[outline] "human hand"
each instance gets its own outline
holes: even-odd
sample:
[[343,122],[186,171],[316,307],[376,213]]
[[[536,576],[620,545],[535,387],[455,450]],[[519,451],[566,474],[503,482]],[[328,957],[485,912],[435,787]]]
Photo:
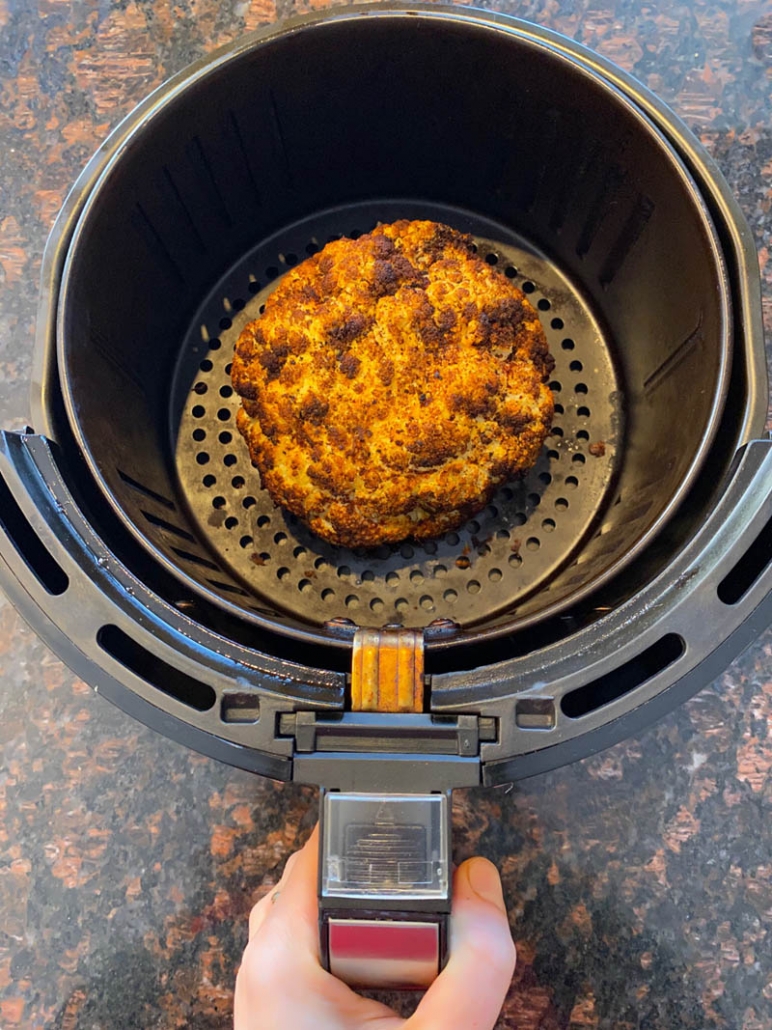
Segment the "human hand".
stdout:
[[510,933],[498,871],[487,859],[473,858],[460,865],[454,874],[450,934],[450,957],[446,967],[425,994],[414,1014],[405,1021],[385,1005],[362,997],[321,967],[319,960],[317,884],[318,826],[303,849],[289,858],[279,885],[252,909],[249,924],[249,940],[236,981],[234,1030],[437,1030],[493,1030],[509,986],[515,966],[515,948]]

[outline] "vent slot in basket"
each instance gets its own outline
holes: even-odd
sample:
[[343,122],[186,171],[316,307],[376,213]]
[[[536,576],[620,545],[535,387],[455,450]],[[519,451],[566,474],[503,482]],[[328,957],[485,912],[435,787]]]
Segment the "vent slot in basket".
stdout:
[[612,671],[565,695],[560,703],[563,713],[570,718],[580,718],[621,697],[649,680],[673,664],[685,651],[685,641],[678,634],[667,634],[640,654]]
[[734,605],[741,600],[762,574],[772,559],[772,519],[770,519],[763,528],[744,554],[719,584],[717,590],[718,597],[725,605]]
[[168,664],[133,640],[117,626],[108,623],[99,630],[97,640],[101,648],[114,659],[153,687],[200,712],[208,711],[215,705],[216,694],[213,688],[188,675]]
[[51,595],[58,596],[64,593],[69,587],[69,578],[41,541],[19,506],[4,479],[0,475],[0,525],[21,557],[26,563],[44,589]]

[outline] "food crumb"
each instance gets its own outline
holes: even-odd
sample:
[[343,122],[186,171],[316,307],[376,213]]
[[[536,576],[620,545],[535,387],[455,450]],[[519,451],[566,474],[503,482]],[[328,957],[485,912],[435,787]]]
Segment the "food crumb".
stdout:
[[457,568],[463,569],[467,569],[470,567],[471,563],[470,559],[466,555],[462,555],[455,559],[455,564]]
[[597,442],[590,444],[588,448],[590,454],[595,457],[601,457],[605,455],[606,450],[605,441],[597,441]]

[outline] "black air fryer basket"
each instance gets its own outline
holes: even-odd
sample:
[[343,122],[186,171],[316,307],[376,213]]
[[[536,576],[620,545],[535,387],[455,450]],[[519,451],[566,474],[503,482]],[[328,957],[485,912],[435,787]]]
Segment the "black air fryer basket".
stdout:
[[[135,717],[207,754],[265,775],[321,784],[338,797],[445,795],[454,786],[503,783],[587,755],[632,733],[711,680],[771,619],[767,565],[772,553],[772,455],[764,432],[767,393],[756,259],[749,233],[723,179],[686,128],[636,81],[571,41],[508,18],[454,8],[378,5],[313,16],[252,36],[194,65],[157,91],[118,127],[81,175],[52,232],[44,263],[31,431],[0,439],[0,574],[4,588],[31,624],[76,671]],[[234,341],[285,270],[328,242],[402,217],[435,219],[474,234],[480,253],[526,292],[539,311],[554,358],[555,428],[528,478],[505,486],[476,520],[436,541],[356,552],[324,543],[267,498],[234,426],[237,401],[229,384]],[[404,637],[407,629],[425,650],[424,710],[406,714],[351,711],[349,688],[352,646]],[[448,893],[421,894],[421,876],[335,891],[323,867],[322,907],[332,922],[365,907],[374,921],[424,909],[441,930]]]

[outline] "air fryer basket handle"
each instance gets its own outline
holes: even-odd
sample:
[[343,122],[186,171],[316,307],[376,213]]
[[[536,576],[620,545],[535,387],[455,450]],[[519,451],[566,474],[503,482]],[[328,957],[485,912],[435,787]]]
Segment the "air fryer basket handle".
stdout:
[[[410,989],[428,987],[445,964],[450,893],[449,852],[450,824],[449,792],[423,793],[409,782],[400,793],[368,790],[322,791],[320,816],[319,895],[320,956],[326,968],[352,986]],[[354,718],[376,717],[391,723],[390,732],[400,741],[402,715],[423,716],[425,689],[423,633],[395,625],[379,629],[358,629],[354,637],[348,706]],[[418,751],[428,748],[430,738],[425,737]],[[370,749],[381,743],[371,739]]]
[[451,905],[451,790],[480,784],[479,740],[486,734],[487,721],[468,714],[440,721],[425,713],[402,714],[344,712],[330,718],[313,713],[296,713],[294,726],[297,745],[305,750],[295,752],[293,777],[297,782],[320,785],[319,890],[320,955],[324,966],[355,987],[403,989],[426,988],[443,968],[448,952],[448,923]]
[[427,794],[395,794],[322,791],[320,809],[319,900],[320,953],[323,965],[339,978],[355,987],[395,989],[419,989],[428,987],[446,963],[451,880],[449,862],[450,818],[450,792]]

